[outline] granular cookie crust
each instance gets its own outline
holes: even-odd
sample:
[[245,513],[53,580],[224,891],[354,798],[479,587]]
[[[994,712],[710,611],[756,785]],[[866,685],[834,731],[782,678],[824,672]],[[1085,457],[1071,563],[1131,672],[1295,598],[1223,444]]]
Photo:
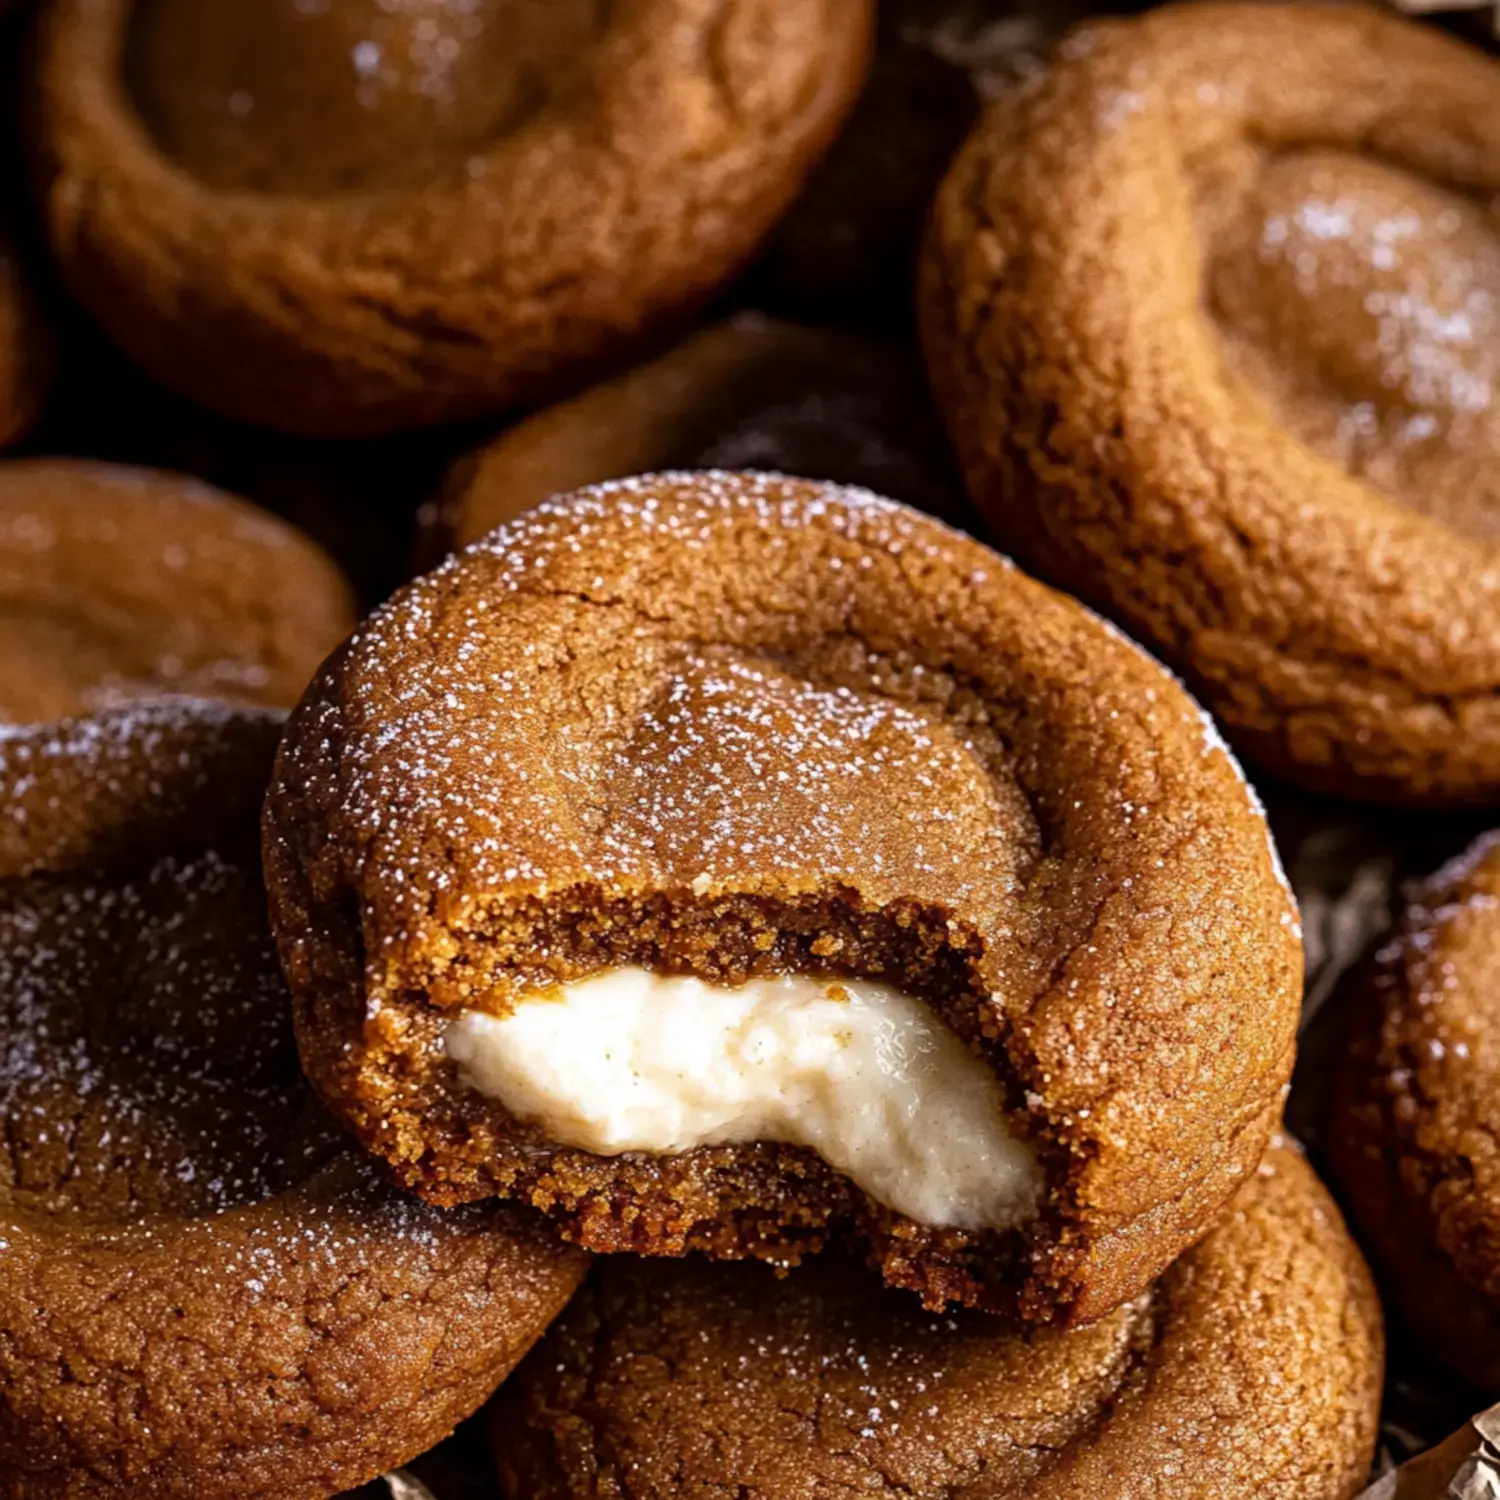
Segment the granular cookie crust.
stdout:
[[1036,86],[990,110],[960,154],[941,192],[924,256],[921,303],[930,370],[976,502],[1002,541],[1029,566],[1119,619],[1182,670],[1233,739],[1270,769],[1315,788],[1415,804],[1493,802],[1500,794],[1500,597],[1494,481],[1500,417],[1491,405],[1489,312],[1500,289],[1500,246],[1487,205],[1500,187],[1500,64],[1438,32],[1364,6],[1176,5],[1078,30]]
[[[15,1500],[148,1495],[166,1500],[314,1500],[368,1479],[430,1446],[484,1400],[573,1292],[585,1263],[528,1211],[473,1208],[445,1214],[396,1193],[345,1142],[302,1080],[265,915],[255,842],[257,807],[280,729],[279,715],[183,701],[126,707],[85,722],[7,733],[0,741],[6,823],[32,829],[30,844],[0,853],[0,1112],[8,1122],[0,1166],[0,1469]],[[71,827],[59,827],[58,801],[74,791],[84,767],[97,784],[116,772],[114,807],[99,798],[76,806]],[[158,823],[132,804],[143,786]]]
[[1396,926],[1345,992],[1347,1044],[1338,1057],[1328,1102],[1325,1130],[1330,1166],[1408,1324],[1438,1355],[1482,1389],[1500,1389],[1500,1064],[1494,1037],[1500,1017],[1500,835],[1482,837],[1467,853],[1411,890]]
[[[708,473],[647,476],[547,502],[397,595],[330,662],[291,721],[266,811],[266,859],[274,920],[308,1074],[333,1109],[404,1184],[441,1203],[509,1193],[537,1202],[591,1249],[795,1259],[852,1229],[892,1282],[928,1297],[1024,1308],[1032,1318],[1089,1319],[1133,1295],[1200,1234],[1261,1156],[1289,1077],[1300,983],[1300,937],[1258,807],[1200,710],[1158,666],[1088,613],[942,524],[864,492],[765,475]],[[732,983],[769,971],[883,978],[930,1002],[998,1073],[1013,1127],[1034,1144],[1050,1178],[1045,1211],[1023,1234],[924,1228],[879,1207],[807,1152],[784,1146],[707,1147],[676,1156],[604,1158],[558,1147],[460,1083],[440,1036],[460,1008],[503,1011],[523,994],[622,963]]]
[[580,1295],[492,1406],[494,1449],[505,1492],[516,1500],[576,1500],[606,1494],[622,1500],[837,1500],[891,1495],[910,1500],[1146,1500],[1345,1500],[1363,1487],[1375,1442],[1383,1359],[1380,1311],[1368,1273],[1326,1193],[1297,1153],[1277,1147],[1209,1236],[1144,1293],[1085,1330],[1028,1332],[972,1312],[933,1317],[842,1264],[808,1266],[777,1282],[760,1267],[601,1261]]
[[38,722],[68,717],[126,700],[177,694],[213,696],[286,708],[296,701],[317,666],[354,625],[353,598],[339,570],[311,541],[275,517],[185,476],[74,460],[38,459],[0,464],[0,722]]
[[[76,294],[143,369],[234,418],[318,436],[366,436],[540,404],[631,356],[709,297],[747,260],[831,137],[862,83],[873,28],[871,0],[625,0],[607,7],[550,0],[419,18],[362,0],[317,8],[52,0],[41,19],[36,139],[50,235],[60,270]],[[425,56],[421,25],[440,29],[453,54],[405,78],[399,64]],[[342,159],[372,142],[373,159]]]

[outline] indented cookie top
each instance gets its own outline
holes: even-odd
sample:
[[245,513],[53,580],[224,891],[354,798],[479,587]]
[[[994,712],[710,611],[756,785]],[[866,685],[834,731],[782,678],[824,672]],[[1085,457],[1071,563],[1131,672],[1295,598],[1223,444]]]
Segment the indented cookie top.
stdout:
[[[793,891],[843,885],[874,906],[905,898],[941,904],[981,936],[993,964],[1020,966],[1033,985],[1092,921],[1096,905],[1144,845],[1166,852],[1188,831],[1209,838],[1207,807],[1222,801],[1252,835],[1238,856],[1246,872],[1269,870],[1266,841],[1243,784],[1196,708],[1155,665],[1080,609],[1016,574],[1005,560],[920,515],[868,493],[769,476],[704,473],[628,479],[544,504],[410,587],[362,626],[299,712],[279,780],[293,798],[311,794],[336,824],[341,859],[378,915],[375,927],[396,968],[416,959],[439,928],[461,924],[484,904],[586,883],[608,890]],[[1058,888],[1052,862],[1087,847],[1106,861]],[[1021,889],[1035,881],[1046,893],[1045,919]],[[1164,864],[1138,876],[1142,884],[1172,881]]]
[[1289,1061],[1301,959],[1294,913],[1249,790],[1198,709],[1162,669],[1084,610],[942,524],[866,492],[761,474],[652,475],[551,500],[452,559],[379,610],[329,664],[290,724],[267,809],[267,860],[278,939],[297,999],[304,1058],[320,1089],[372,1144],[435,1196],[484,1192],[479,1131],[440,1042],[445,1019],[464,1006],[502,1015],[526,995],[621,964],[733,983],[764,973],[884,974],[924,995],[967,1040],[989,1049],[1006,1097],[1070,1185],[1057,1194],[1070,1253],[1112,1267],[1078,1304],[1100,1311],[1154,1253],[1125,1226],[1144,1212],[1168,1240],[1251,1164],[1274,1117]]
[[353,598],[337,569],[306,537],[266,513],[183,476],[70,460],[26,460],[0,465],[0,722],[44,722],[134,699],[175,694],[210,696],[285,707],[295,701],[317,665],[353,624]]
[[[9,839],[31,846],[0,865],[0,1109],[7,1126],[0,1167],[0,1363],[8,1416],[0,1425],[0,1468],[51,1494],[89,1474],[92,1493],[212,1499],[270,1491],[307,1500],[371,1477],[428,1446],[484,1398],[572,1291],[583,1264],[515,1211],[445,1214],[399,1196],[349,1144],[309,1091],[298,1061],[287,996],[267,927],[254,827],[279,723],[267,714],[183,702],[111,711],[97,720],[0,739],[0,787]],[[458,1304],[476,1326],[449,1331]]]
[[1275,155],[1232,195],[1220,184],[1206,207],[1210,294],[1229,369],[1250,399],[1262,402],[1289,431],[1382,494],[1461,531],[1488,538],[1500,535],[1500,490],[1492,480],[1500,447],[1500,221],[1492,207],[1471,195],[1374,157],[1312,146]]
[[976,502],[998,534],[1029,565],[1119,618],[1187,670],[1229,732],[1275,769],[1320,787],[1415,802],[1493,801],[1500,778],[1500,645],[1495,334],[1500,295],[1500,64],[1440,33],[1370,7],[1214,3],[1169,6],[1076,30],[1035,83],[989,111],[955,162],[932,220],[921,295],[928,360]]
[[586,0],[331,0],[313,5],[249,0],[54,0],[40,28],[36,141],[52,244],[62,276],[136,361],[201,403],[240,419],[317,436],[367,436],[538,404],[646,348],[736,274],[792,197],[856,96],[870,50],[872,0],[628,0],[606,6]]
[[1349,1496],[1365,1479],[1376,1435],[1383,1356],[1379,1308],[1369,1276],[1328,1195],[1292,1148],[1275,1147],[1214,1230],[1144,1294],[1083,1330],[1027,1330],[967,1311],[939,1317],[882,1292],[847,1263],[804,1268],[779,1281],[762,1268],[613,1258],[599,1262],[593,1279],[491,1407],[494,1449],[506,1493],[516,1500],[569,1500],[603,1492],[639,1500],[733,1491],[796,1500],[855,1495],[976,1500],[1078,1500],[1082,1497],[1214,1496],[1218,1500]]
[[220,0],[151,0],[131,20],[125,76],[143,119],[165,151],[202,182],[219,189],[313,194],[361,189],[421,189],[440,176],[484,168],[484,155],[496,139],[519,129],[556,95],[581,87],[608,20],[598,1],[410,0]]

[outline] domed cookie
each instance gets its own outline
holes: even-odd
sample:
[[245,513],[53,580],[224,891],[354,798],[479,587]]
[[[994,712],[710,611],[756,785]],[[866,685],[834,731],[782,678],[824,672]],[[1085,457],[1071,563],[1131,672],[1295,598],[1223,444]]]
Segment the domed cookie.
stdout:
[[50,0],[39,50],[40,168],[54,253],[75,293],[137,362],[159,378],[233,417],[318,436],[365,436],[536,404],[641,348],[654,332],[703,302],[741,266],[793,196],[858,91],[870,46],[871,0],[631,0],[608,8],[573,0],[384,3],[346,0],[311,7],[286,0]]
[[1248,789],[1195,706],[1156,665],[1082,609],[941,524],[868,493],[772,476],[710,473],[648,476],[546,502],[397,595],[328,664],[290,722],[266,811],[268,887],[306,1070],[333,1109],[403,1183],[439,1203],[503,1194],[535,1201],[590,1249],[794,1259],[849,1231],[895,1285],[1047,1319],[1087,1320],[1133,1296],[1203,1230],[1263,1152],[1290,1068],[1301,972],[1295,917]]
[[1419,805],[1500,801],[1500,407],[1490,393],[1500,373],[1500,226],[1489,204],[1500,186],[1500,64],[1434,31],[1369,8],[1204,3],[1080,30],[1040,85],[988,115],[963,150],[942,191],[926,255],[922,304],[930,369],[977,504],[1003,541],[1032,567],[1120,619],[1182,668],[1231,736],[1269,768],[1312,787]]
[[186,477],[70,460],[25,460],[0,464],[0,723],[52,720],[127,699],[191,692],[283,706],[295,701],[320,662],[354,624],[349,588],[333,564],[307,538],[263,512]]
[[[0,1187],[0,1462],[14,1495],[145,1496],[199,1500],[258,1495],[317,1500],[421,1452],[482,1402],[572,1293],[584,1263],[526,1210],[433,1210],[386,1187],[316,1105],[299,1069],[286,999],[266,925],[254,839],[258,805],[280,726],[275,716],[183,701],[132,706],[68,725],[10,732],[0,743],[0,792],[8,809],[57,808],[83,776],[124,772],[113,803],[103,795],[0,858],[0,1110],[8,1124]],[[172,815],[152,826],[134,800],[144,783]]]
[[52,335],[3,226],[0,226],[0,448],[24,435],[38,416],[50,386],[55,355]]
[[505,431],[454,467],[434,520],[430,552],[467,544],[547,498],[579,487],[647,472],[695,468],[766,469],[868,486],[955,521],[969,520],[966,501],[925,383],[902,347],[748,314],[700,331],[663,356]]
[[518,1500],[552,1500],[608,1494],[623,1500],[682,1500],[726,1494],[794,1500],[861,1495],[923,1500],[1082,1500],[1172,1496],[1174,1500],[1345,1500],[1363,1486],[1374,1447],[1383,1366],[1380,1312],[1368,1274],[1331,1201],[1299,1155],[1275,1149],[1211,1234],[1147,1291],[1085,1330],[1024,1332],[986,1315],[931,1316],[840,1265],[808,1266],[780,1282],[758,1267],[606,1261],[502,1393],[493,1408],[495,1451],[506,1493]]
[[1346,991],[1347,1044],[1340,1054],[1329,1095],[1325,1132],[1330,1165],[1408,1323],[1443,1359],[1481,1387],[1500,1390],[1500,1064],[1491,1032],[1500,1007],[1500,836],[1488,835],[1456,861],[1413,889],[1393,932]]

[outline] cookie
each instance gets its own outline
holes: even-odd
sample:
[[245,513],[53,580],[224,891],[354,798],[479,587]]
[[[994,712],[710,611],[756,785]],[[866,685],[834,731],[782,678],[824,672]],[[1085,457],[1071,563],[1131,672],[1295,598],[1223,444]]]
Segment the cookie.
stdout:
[[[423,1451],[484,1400],[570,1296],[584,1263],[527,1210],[432,1210],[386,1186],[320,1110],[302,1078],[264,910],[255,844],[258,807],[281,722],[268,712],[176,700],[9,734],[0,743],[0,793],[8,810],[0,867],[0,1105],[8,1127],[0,1168],[0,1466],[9,1496],[321,1499]],[[94,791],[69,817],[62,807],[82,781]]]
[[610,1495],[621,1500],[691,1500],[733,1493],[748,1500],[820,1500],[848,1496],[1051,1500],[1172,1496],[1174,1500],[1345,1500],[1362,1487],[1374,1449],[1383,1357],[1380,1313],[1368,1273],[1325,1191],[1297,1153],[1278,1147],[1212,1233],[1143,1294],[1083,1331],[1027,1331],[980,1313],[933,1317],[842,1265],[808,1267],[779,1282],[759,1267],[605,1261],[492,1407],[495,1453],[506,1493],[518,1500]]
[[1179,5],[1077,31],[1040,83],[986,115],[945,180],[924,258],[922,318],[931,374],[977,506],[1021,561],[1112,615],[1182,670],[1232,738],[1270,770],[1319,790],[1424,806],[1500,800],[1500,553],[1500,407],[1490,398],[1500,337],[1500,239],[1488,201],[1500,187],[1500,64],[1436,31],[1368,7],[1232,4]]
[[40,412],[51,384],[55,358],[54,339],[4,227],[0,224],[0,448],[15,441],[29,430]]
[[354,625],[353,604],[347,585],[330,560],[306,538],[264,512],[183,476],[70,460],[25,460],[0,464],[0,723],[49,721],[126,700],[165,694],[199,694],[276,706],[293,704],[318,665]]
[[545,499],[583,486],[647,472],[704,468],[773,470],[874,488],[959,524],[974,524],[924,381],[904,347],[747,314],[698,332],[663,356],[507,430],[455,466],[434,516],[426,549],[435,562],[450,545],[464,546]]
[[1488,1028],[1500,995],[1500,837],[1489,835],[1429,879],[1413,886],[1395,927],[1344,994],[1345,1044],[1337,1055],[1324,1123],[1330,1166],[1402,1313],[1418,1338],[1479,1387],[1500,1390],[1500,1091],[1500,1074]]
[[317,436],[367,436],[542,403],[626,357],[709,297],[743,265],[793,196],[859,90],[870,46],[871,0],[640,0],[605,8],[575,0],[407,4],[165,0],[147,7],[120,0],[52,0],[41,21],[36,133],[50,235],[60,271],[75,293],[139,365],[205,404],[240,419]]
[[502,1194],[535,1202],[589,1249],[794,1260],[836,1238],[855,1237],[893,1285],[1045,1319],[1084,1321],[1136,1294],[1205,1228],[1263,1153],[1290,1069],[1302,966],[1295,916],[1251,794],[1194,703],[1151,661],[1085,611],[938,522],[866,492],[774,476],[709,472],[641,477],[546,502],[398,594],[329,662],[290,722],[265,814],[268,888],[306,1070],[326,1102],[407,1187],[444,1204]]

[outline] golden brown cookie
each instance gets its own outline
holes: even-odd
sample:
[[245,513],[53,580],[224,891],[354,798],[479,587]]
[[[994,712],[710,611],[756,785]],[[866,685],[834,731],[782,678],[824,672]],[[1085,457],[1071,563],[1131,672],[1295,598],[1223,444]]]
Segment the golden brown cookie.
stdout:
[[31,460],[0,463],[0,722],[45,722],[127,699],[184,693],[284,706],[294,703],[317,666],[353,625],[353,603],[345,580],[322,552],[292,528],[246,504],[183,476],[69,460]]
[[207,405],[242,419],[318,436],[364,436],[537,404],[631,353],[707,298],[741,266],[787,204],[859,89],[870,44],[871,0],[630,0],[607,7],[575,0],[386,3],[346,0],[310,6],[283,0],[51,0],[42,19],[37,130],[51,239],[61,272],[94,315],[143,368]]
[[[164,1500],[317,1500],[421,1452],[483,1401],[573,1292],[584,1263],[528,1212],[430,1209],[384,1185],[317,1106],[298,1065],[286,997],[265,923],[255,840],[258,805],[281,724],[275,715],[177,699],[0,737],[0,789],[6,825],[31,829],[0,851],[0,1112],[8,1123],[0,1167],[0,1473],[15,1500],[147,1495]],[[62,811],[81,781],[92,798]]]
[[1085,611],[956,531],[867,492],[771,476],[710,473],[646,476],[548,501],[398,594],[328,664],[290,722],[265,815],[268,887],[306,1070],[329,1105],[402,1182],[438,1203],[507,1195],[538,1203],[588,1248],[794,1260],[849,1232],[894,1285],[1046,1319],[1087,1320],[1135,1295],[1205,1228],[1262,1154],[1289,1074],[1302,966],[1295,918],[1254,799],[1197,707],[1158,666]]
[[1500,361],[1500,226],[1491,205],[1500,184],[1500,64],[1432,30],[1368,7],[1232,4],[1178,5],[1077,31],[1040,84],[989,113],[964,148],[942,191],[924,263],[923,322],[932,376],[977,504],[1001,539],[1029,566],[1115,616],[1181,668],[1232,737],[1269,768],[1317,789],[1431,805],[1500,800]]
[[0,448],[26,433],[39,414],[51,383],[55,356],[53,337],[3,226],[0,224]]
[[582,1293],[497,1399],[492,1415],[495,1452],[506,1493],[516,1500],[703,1500],[730,1494],[749,1500],[833,1500],[856,1496],[900,1496],[907,1500],[1157,1500],[1345,1500],[1363,1485],[1374,1447],[1383,1358],[1380,1312],[1368,1274],[1329,1197],[1301,1157],[1288,1147],[1274,1150],[1217,1227],[1150,1289],[1083,1331],[1023,1330],[977,1313],[933,1317],[842,1264],[807,1267],[780,1281],[758,1267],[602,1261]]
[[1329,1162],[1399,1306],[1416,1336],[1479,1387],[1500,1389],[1500,1066],[1493,1034],[1500,1011],[1500,839],[1491,834],[1431,878],[1413,887],[1393,932],[1346,989],[1347,1044],[1338,1055],[1325,1124]]
[[905,347],[746,314],[698,332],[663,356],[510,428],[455,466],[431,522],[425,549],[435,562],[449,546],[464,546],[552,495],[639,473],[706,468],[773,470],[874,488],[960,525],[970,517],[940,423]]

